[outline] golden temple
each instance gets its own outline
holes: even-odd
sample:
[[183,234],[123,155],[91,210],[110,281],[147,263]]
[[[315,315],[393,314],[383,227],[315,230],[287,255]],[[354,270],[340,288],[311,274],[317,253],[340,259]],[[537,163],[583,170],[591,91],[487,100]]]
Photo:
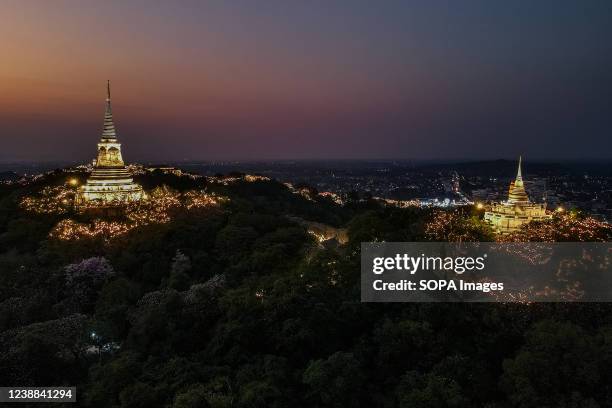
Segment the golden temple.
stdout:
[[519,156],[518,169],[516,177],[510,184],[507,201],[493,205],[489,211],[485,212],[484,218],[493,228],[497,233],[506,234],[519,230],[522,225],[532,221],[540,221],[550,219],[551,215],[546,212],[546,204],[533,203],[530,201],[524,186],[522,175],[522,158]]
[[110,91],[110,81],[107,81],[107,94],[105,115],[102,135],[97,147],[97,155],[93,170],[85,185],[81,187],[77,195],[76,206],[116,206],[144,199],[145,195],[141,186],[134,182],[124,163],[121,152],[121,145],[118,141],[112,114]]

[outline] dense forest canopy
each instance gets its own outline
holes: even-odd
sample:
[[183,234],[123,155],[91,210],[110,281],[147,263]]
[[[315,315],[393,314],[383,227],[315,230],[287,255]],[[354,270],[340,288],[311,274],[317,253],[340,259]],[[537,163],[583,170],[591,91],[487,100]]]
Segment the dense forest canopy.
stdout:
[[[78,405],[90,407],[546,407],[605,407],[612,399],[612,308],[607,304],[368,304],[359,302],[359,245],[365,241],[486,241],[495,239],[474,208],[447,211],[415,208],[391,208],[354,193],[343,207],[315,193],[301,194],[274,180],[247,180],[236,174],[227,182],[154,173],[138,177],[138,182],[169,207],[147,206],[147,221],[126,213],[80,213],[52,199],[65,188],[68,176],[83,180],[85,175],[57,171],[25,185],[13,184],[0,186],[0,385],[77,386]],[[611,240],[611,227],[577,214],[565,214],[545,223],[530,225],[510,240]],[[348,243],[317,241],[300,220],[347,229]],[[78,225],[101,227],[99,235],[72,227],[68,236],[52,234],[67,219]]]

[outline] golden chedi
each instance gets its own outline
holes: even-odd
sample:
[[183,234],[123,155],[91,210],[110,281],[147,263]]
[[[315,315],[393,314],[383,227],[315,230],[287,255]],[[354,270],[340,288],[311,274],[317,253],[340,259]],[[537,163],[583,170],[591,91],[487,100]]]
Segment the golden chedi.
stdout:
[[102,135],[97,148],[97,154],[93,170],[85,185],[79,190],[76,202],[77,206],[101,206],[99,207],[122,205],[127,203],[141,200],[145,198],[142,187],[134,182],[124,163],[121,152],[121,145],[118,141],[114,124],[111,107],[110,88],[111,83],[107,82],[107,91],[106,108]]
[[530,201],[524,186],[521,167],[522,161],[519,157],[518,170],[515,180],[511,182],[507,201],[492,205],[491,209],[485,213],[484,218],[493,228],[498,233],[505,234],[519,230],[521,226],[529,222],[550,219],[551,215],[546,213],[546,205],[534,203]]

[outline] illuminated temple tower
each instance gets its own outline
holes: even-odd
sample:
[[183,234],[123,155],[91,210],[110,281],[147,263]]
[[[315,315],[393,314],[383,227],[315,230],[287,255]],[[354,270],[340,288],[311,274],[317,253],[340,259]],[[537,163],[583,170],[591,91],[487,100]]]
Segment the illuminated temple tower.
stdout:
[[102,135],[97,148],[97,156],[93,170],[85,185],[80,188],[77,198],[77,206],[107,206],[120,205],[130,202],[142,200],[145,196],[141,186],[134,182],[124,163],[121,153],[121,145],[118,141],[112,115],[110,92],[110,82],[107,82],[107,91],[106,108]]
[[491,210],[486,212],[484,216],[485,221],[489,222],[496,232],[504,234],[519,230],[522,225],[529,222],[550,219],[552,216],[546,213],[546,205],[533,203],[529,199],[523,184],[521,165],[522,161],[519,157],[518,169],[516,179],[511,182],[507,201],[492,205]]

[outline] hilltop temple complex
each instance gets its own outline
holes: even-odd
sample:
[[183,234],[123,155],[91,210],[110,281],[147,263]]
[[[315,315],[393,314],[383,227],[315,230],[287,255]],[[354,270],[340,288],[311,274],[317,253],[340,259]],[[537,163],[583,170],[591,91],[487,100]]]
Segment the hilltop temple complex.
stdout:
[[107,96],[103,130],[101,138],[97,146],[97,156],[95,160],[94,167],[85,185],[81,187],[77,195],[76,206],[109,206],[122,205],[130,202],[139,201],[145,198],[142,187],[134,182],[124,163],[121,152],[121,145],[118,141],[112,115],[110,91],[110,82],[107,82]]
[[525,189],[522,177],[522,168],[521,170],[522,159],[519,157],[518,170],[515,180],[510,183],[508,197],[507,201],[492,205],[491,209],[485,213],[484,218],[493,228],[497,233],[506,234],[519,230],[522,225],[532,221],[540,221],[550,219],[551,215],[546,213],[546,205],[531,202]]

